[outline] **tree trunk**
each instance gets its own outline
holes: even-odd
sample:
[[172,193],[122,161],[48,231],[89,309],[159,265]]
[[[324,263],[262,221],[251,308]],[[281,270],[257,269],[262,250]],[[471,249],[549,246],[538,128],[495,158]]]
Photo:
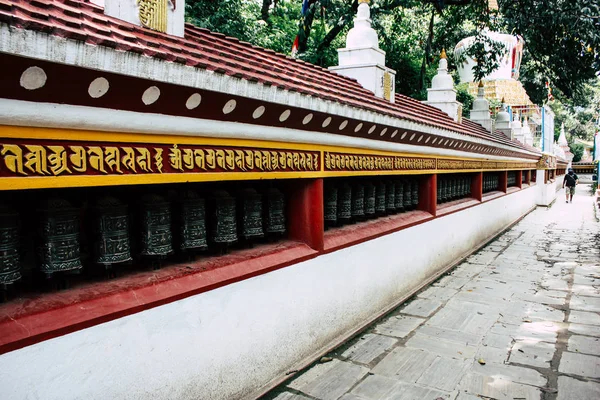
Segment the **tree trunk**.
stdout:
[[261,19],[268,23],[269,25],[271,24],[270,20],[269,9],[272,3],[272,0],[264,0],[262,1],[261,14]]

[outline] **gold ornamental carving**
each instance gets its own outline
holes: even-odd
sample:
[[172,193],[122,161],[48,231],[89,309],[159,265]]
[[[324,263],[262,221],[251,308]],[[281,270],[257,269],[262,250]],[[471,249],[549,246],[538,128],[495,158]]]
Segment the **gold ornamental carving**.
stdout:
[[167,32],[167,22],[168,0],[136,0],[139,7],[139,16],[141,24],[146,27],[156,31],[163,32]]
[[390,101],[391,99],[392,87],[392,76],[389,72],[384,72],[383,77],[383,95],[385,99],[386,100]]

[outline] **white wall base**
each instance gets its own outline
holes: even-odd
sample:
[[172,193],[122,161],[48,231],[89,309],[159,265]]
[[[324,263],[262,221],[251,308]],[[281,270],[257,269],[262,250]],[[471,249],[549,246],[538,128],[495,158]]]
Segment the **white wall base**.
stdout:
[[[536,181],[537,182],[536,187],[538,188],[537,201],[537,205],[542,206],[548,206],[552,204],[556,199],[557,195],[557,189],[558,181],[553,182],[549,182],[546,184],[544,184],[545,176],[545,170],[537,170]],[[562,185],[562,183],[559,184]]]
[[325,350],[341,336],[363,325],[451,263],[525,214],[535,206],[538,189],[532,187],[507,196],[404,230],[250,279],[30,346],[0,356],[0,384],[3,400],[22,399],[66,400],[71,399],[226,399],[253,398],[263,386]]

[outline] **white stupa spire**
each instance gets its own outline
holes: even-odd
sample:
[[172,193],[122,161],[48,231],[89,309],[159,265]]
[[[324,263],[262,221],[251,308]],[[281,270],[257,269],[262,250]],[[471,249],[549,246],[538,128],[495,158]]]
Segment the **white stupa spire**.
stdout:
[[475,122],[483,126],[486,130],[491,131],[492,129],[492,121],[490,113],[489,105],[489,101],[484,97],[484,88],[483,81],[479,81],[478,92],[477,98],[473,102],[472,109],[470,113],[470,119]]
[[506,104],[502,98],[502,104],[500,112],[498,112],[496,119],[496,129],[500,131],[505,134],[508,138],[513,139],[511,124],[510,115],[507,110]]
[[560,135],[558,139],[558,145],[562,147],[568,146],[568,142],[566,136],[564,126],[564,121],[561,126],[561,131]]
[[362,48],[379,48],[378,43],[378,36],[376,31],[371,26],[372,21],[370,18],[370,9],[368,0],[359,0],[359,4],[356,18],[354,18],[354,25],[348,33],[346,41],[346,48],[351,48],[355,49]]
[[369,0],[359,0],[359,5],[353,28],[349,30],[346,40],[346,47],[338,50],[339,65],[328,68],[340,74],[356,79],[364,88],[370,90],[378,97],[383,98],[393,103],[395,102],[395,71],[385,66],[385,52],[379,48],[377,32],[371,27]]
[[533,146],[533,142],[534,140],[533,135],[530,128],[528,118],[529,117],[525,116],[524,119],[522,128],[521,133],[524,139],[524,143],[530,146]]
[[456,100],[456,91],[454,88],[454,83],[451,75],[448,74],[447,61],[445,50],[442,50],[440,57],[440,61],[437,74],[432,80],[432,85],[430,89],[428,89],[427,101],[425,103],[441,110],[447,114],[457,122],[460,122],[462,115],[462,104]]

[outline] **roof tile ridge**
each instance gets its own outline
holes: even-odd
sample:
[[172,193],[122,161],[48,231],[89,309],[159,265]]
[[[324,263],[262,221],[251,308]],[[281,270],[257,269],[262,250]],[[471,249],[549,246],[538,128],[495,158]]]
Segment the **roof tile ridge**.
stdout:
[[[333,81],[339,82],[340,81],[353,82],[357,83],[355,79],[344,77],[325,68],[293,58],[281,53],[275,52],[274,50],[262,48],[239,40],[235,38],[229,38],[232,42],[242,46],[243,48],[238,51],[242,52],[250,50],[257,56],[261,56],[263,63],[265,59],[269,61],[270,64],[280,67],[280,63],[283,59],[288,63],[288,67],[292,66],[304,72],[313,73],[311,70],[318,66],[318,72],[325,73]],[[194,27],[192,30],[198,30],[204,33],[208,36],[212,36],[214,32],[201,28]],[[231,50],[229,42],[227,45],[223,45],[226,49]],[[226,37],[220,39],[228,39]]]

